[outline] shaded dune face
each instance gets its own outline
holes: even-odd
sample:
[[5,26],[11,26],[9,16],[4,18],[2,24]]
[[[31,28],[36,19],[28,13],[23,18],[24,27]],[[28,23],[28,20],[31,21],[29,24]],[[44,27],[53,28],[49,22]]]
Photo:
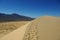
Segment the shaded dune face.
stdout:
[[31,23],[32,24],[29,24],[26,30],[23,40],[60,40],[60,18],[56,17],[46,16],[42,16],[44,17],[38,18]]

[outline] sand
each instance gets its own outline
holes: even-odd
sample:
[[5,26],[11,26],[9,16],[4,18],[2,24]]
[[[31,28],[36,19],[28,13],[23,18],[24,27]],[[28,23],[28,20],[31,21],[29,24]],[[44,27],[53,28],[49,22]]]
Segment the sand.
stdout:
[[47,16],[42,16],[44,17],[40,17],[35,20],[30,24],[28,26],[25,34],[23,40],[60,40],[60,18],[59,17]]
[[60,40],[60,17],[46,16],[42,16],[44,17],[40,17],[32,21],[32,22],[25,25],[16,30],[11,33],[10,33],[7,35],[1,38],[0,40]]

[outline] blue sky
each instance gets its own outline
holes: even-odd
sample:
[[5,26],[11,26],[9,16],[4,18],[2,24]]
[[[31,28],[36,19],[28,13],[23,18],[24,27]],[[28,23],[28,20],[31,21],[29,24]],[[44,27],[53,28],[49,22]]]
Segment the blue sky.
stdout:
[[56,16],[60,16],[60,0],[0,0],[0,12],[3,13],[9,14],[13,13],[17,13],[18,14],[27,16],[31,17],[35,17],[33,18],[45,15]]

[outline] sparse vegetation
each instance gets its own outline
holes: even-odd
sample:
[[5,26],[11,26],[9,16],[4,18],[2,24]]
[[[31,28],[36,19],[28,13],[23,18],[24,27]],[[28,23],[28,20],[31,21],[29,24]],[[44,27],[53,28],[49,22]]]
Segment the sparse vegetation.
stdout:
[[10,22],[0,23],[0,37],[16,29],[24,25],[30,21],[19,21],[17,22]]

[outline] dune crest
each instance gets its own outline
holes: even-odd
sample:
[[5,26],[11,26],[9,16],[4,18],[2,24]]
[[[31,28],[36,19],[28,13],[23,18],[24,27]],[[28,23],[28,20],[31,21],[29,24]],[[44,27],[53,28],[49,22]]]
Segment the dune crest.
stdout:
[[60,40],[60,18],[51,16],[44,16],[40,17],[35,20],[29,25],[28,26],[26,30],[26,32],[24,36],[23,40]]

